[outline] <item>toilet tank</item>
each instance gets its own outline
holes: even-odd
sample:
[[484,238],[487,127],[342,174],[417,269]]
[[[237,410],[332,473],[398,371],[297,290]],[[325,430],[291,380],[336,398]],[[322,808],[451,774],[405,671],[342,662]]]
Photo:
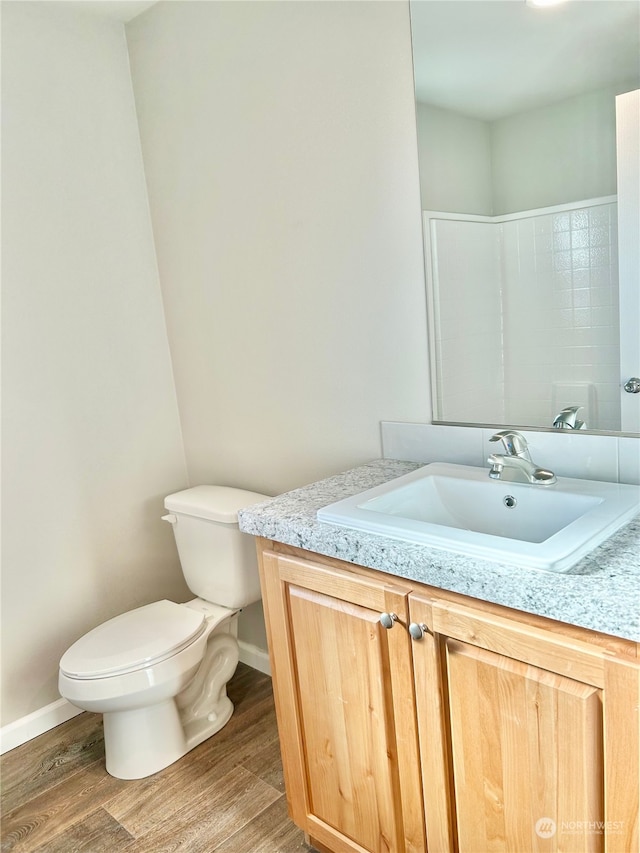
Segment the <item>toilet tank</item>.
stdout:
[[201,485],[166,496],[164,504],[170,515],[163,518],[172,523],[182,569],[189,589],[197,596],[210,602],[232,609],[241,608],[259,600],[261,596],[254,537],[240,531],[238,525],[238,510],[269,498],[263,494],[227,487]]

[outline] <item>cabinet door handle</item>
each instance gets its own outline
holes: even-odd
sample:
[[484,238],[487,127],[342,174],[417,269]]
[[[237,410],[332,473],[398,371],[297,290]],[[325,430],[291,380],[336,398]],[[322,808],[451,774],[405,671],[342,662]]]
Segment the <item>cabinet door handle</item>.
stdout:
[[425,633],[430,633],[428,626],[424,623],[419,623],[413,622],[409,624],[408,629],[411,636],[414,640],[421,640]]
[[379,618],[379,621],[383,627],[387,629],[391,629],[395,622],[399,621],[398,616],[394,613],[382,612]]

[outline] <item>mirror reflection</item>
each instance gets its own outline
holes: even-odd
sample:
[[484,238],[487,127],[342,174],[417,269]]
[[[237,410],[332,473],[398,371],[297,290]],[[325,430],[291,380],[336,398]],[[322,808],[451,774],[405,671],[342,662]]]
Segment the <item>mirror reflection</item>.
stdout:
[[634,0],[573,0],[550,8],[536,8],[526,0],[411,0],[411,14],[430,331],[434,421],[640,432],[640,394],[628,405],[621,384],[621,346],[637,347],[638,328],[619,316],[637,297],[638,275],[619,277],[617,148],[636,144],[615,137],[634,91],[640,89],[640,5]]

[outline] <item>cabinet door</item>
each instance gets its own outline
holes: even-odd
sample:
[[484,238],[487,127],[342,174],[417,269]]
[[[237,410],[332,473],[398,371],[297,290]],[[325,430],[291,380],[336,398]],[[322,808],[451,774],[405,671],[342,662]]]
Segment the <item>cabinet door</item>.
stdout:
[[[449,827],[442,849],[470,853],[500,851],[574,851],[578,853],[637,849],[638,747],[638,668],[609,658],[589,644],[556,636],[551,632],[459,605],[417,598],[411,602],[411,617],[430,629],[414,646],[418,716],[421,743],[439,739],[444,744],[440,772],[453,778],[453,787],[441,800],[439,814],[427,815],[427,838],[431,844],[431,820],[443,836]],[[632,794],[618,795],[609,782],[622,791],[621,774]],[[434,698],[432,684],[440,676],[439,704]]]
[[[355,853],[423,853],[424,834],[417,751],[417,739],[409,637],[406,629],[407,595],[400,587],[363,579],[335,569],[265,552],[262,559],[263,591],[267,619],[285,776],[291,816],[310,836],[332,851]],[[394,612],[399,619],[390,630],[381,626],[380,613]]]
[[572,827],[568,849],[584,852],[602,850],[602,835],[588,829],[603,824],[603,760],[601,691],[594,687],[469,644],[447,639],[445,647],[450,704],[452,752],[460,850],[549,850],[548,840],[559,817]]

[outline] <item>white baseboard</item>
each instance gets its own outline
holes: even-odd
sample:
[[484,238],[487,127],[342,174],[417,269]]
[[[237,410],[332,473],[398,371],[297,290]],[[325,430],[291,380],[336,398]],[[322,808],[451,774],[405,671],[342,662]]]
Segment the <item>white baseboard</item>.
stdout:
[[[0,754],[3,754],[40,735],[83,712],[65,699],[61,698],[56,701],[1,728],[0,733]],[[267,675],[271,674],[268,652],[254,645],[240,641],[240,661]]]
[[57,726],[83,712],[65,699],[62,698],[5,726],[0,729],[0,754],[3,754]]
[[271,675],[270,662],[268,653],[266,650],[240,640],[239,643],[240,655],[239,657],[240,661],[267,675]]

